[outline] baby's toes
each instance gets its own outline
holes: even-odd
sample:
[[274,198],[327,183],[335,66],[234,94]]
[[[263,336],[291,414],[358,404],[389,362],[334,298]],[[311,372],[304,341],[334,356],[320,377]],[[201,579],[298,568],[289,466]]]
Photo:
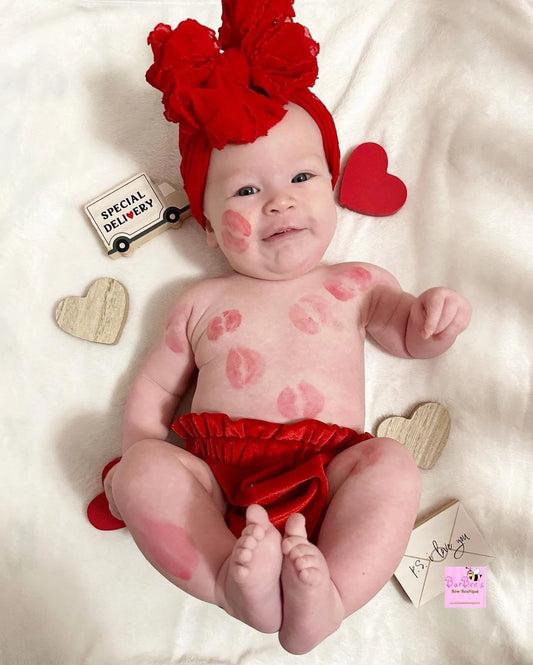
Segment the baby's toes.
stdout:
[[318,584],[322,580],[323,574],[315,556],[304,556],[296,559],[293,564],[300,580],[304,583],[310,585]]
[[235,562],[244,565],[248,563],[252,560],[254,551],[257,547],[258,542],[253,536],[242,536],[236,543],[234,549],[234,555],[233,557]]
[[324,574],[323,558],[319,550],[313,545],[307,541],[302,541],[301,537],[291,537],[285,539],[283,543],[283,551],[286,557],[290,562],[296,575],[301,582],[308,585],[315,585],[320,583]]
[[265,536],[266,532],[264,527],[258,524],[248,524],[241,532],[241,538],[253,538],[257,542],[263,540]]

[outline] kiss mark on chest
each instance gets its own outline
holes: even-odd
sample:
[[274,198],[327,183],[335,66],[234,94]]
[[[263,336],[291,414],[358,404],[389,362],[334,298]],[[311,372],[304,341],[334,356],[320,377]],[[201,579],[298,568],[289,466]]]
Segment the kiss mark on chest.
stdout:
[[249,239],[252,233],[252,229],[250,224],[246,218],[236,211],[228,210],[224,212],[222,219],[222,241],[225,248],[238,253],[243,253],[249,248]]
[[325,403],[325,397],[320,391],[310,384],[303,381],[298,384],[296,391],[290,386],[282,391],[278,397],[277,404],[279,412],[286,418],[293,420],[303,417],[312,419],[317,417],[323,411]]
[[346,270],[338,275],[334,275],[324,281],[324,286],[329,293],[334,296],[337,300],[345,302],[354,298],[362,292],[366,291],[370,286],[372,279],[371,273],[366,269],[359,267],[353,267]]
[[226,333],[231,333],[238,329],[242,322],[242,314],[237,310],[228,310],[223,312],[221,316],[216,316],[209,322],[206,333],[208,340],[215,341]]
[[265,362],[261,354],[254,350],[244,347],[237,347],[230,350],[227,357],[226,366],[226,375],[232,386],[237,389],[241,389],[248,385],[256,383],[263,376],[265,369]]
[[296,328],[307,334],[314,335],[319,333],[323,326],[327,323],[330,318],[330,309],[328,304],[325,299],[317,295],[309,295],[301,298],[290,308],[289,315],[291,321]]

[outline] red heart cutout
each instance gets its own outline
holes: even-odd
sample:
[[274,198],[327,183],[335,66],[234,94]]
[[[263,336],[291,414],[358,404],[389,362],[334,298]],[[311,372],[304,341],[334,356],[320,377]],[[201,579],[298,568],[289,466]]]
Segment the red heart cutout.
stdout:
[[131,220],[132,219],[134,215],[133,211],[131,211],[127,213],[127,218],[128,216]]
[[345,167],[340,190],[339,199],[340,205],[362,214],[373,216],[388,216],[397,212],[405,203],[407,196],[407,189],[404,183],[397,177],[387,172],[388,160],[386,151],[376,143],[369,142],[359,145],[352,153]]

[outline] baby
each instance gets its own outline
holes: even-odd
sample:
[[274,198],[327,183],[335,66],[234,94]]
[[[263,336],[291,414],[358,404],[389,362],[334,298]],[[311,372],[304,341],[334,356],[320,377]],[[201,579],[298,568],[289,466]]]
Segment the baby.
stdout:
[[[240,16],[235,3],[225,2],[220,40],[194,21],[185,21],[175,32],[160,24],[150,38],[157,62],[147,78],[165,92],[166,116],[178,115],[184,181],[196,219],[205,227],[208,246],[220,249],[233,269],[231,275],[203,281],[182,293],[173,307],[160,338],[149,353],[132,388],[126,407],[122,460],[106,476],[105,489],[112,513],[124,521],[145,557],[177,587],[214,605],[262,632],[278,632],[281,645],[291,653],[305,654],[338,628],[343,620],[371,599],[391,577],[405,550],[419,506],[420,477],[410,454],[397,441],[364,435],[364,340],[367,335],[393,355],[428,359],[445,351],[469,322],[470,306],[458,293],[435,287],[416,297],[404,292],[390,273],[367,263],[321,264],[322,258],[336,230],[336,208],[332,189],[338,173],[338,148],[331,118],[319,101],[299,85],[279,100],[264,81],[253,89],[255,112],[243,112],[251,102],[238,98],[235,110],[230,98],[241,93],[230,88],[219,104],[229,103],[218,125],[239,135],[221,138],[212,130],[219,108],[195,101],[194,108],[209,108],[208,119],[190,113],[183,82],[168,63],[168,57],[194,60],[196,75],[204,60],[191,52],[191,39],[178,55],[185,29],[198,36],[198,43],[209,34],[225,77],[235,77],[244,56],[250,63],[257,53],[246,46],[253,38],[239,21],[253,21],[268,43],[268,29],[286,31],[293,49],[297,26],[304,49],[315,59],[318,48],[305,29],[292,22],[291,1],[274,16],[259,2],[248,3],[250,18]],[[190,412],[173,422],[175,410],[197,369],[197,385]],[[171,426],[185,439],[186,449],[165,442]],[[205,76],[212,82],[223,77],[213,64]],[[246,81],[257,75],[257,61],[251,62]],[[266,120],[260,114],[276,98]],[[220,61],[231,57],[231,68]]]

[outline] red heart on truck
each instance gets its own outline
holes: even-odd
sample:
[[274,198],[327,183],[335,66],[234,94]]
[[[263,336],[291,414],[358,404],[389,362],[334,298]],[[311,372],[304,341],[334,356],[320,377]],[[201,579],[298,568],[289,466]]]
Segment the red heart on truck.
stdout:
[[358,213],[373,216],[388,216],[397,212],[405,203],[407,196],[407,188],[401,179],[387,172],[388,162],[387,152],[379,145],[368,141],[356,147],[350,156],[346,165],[342,179],[339,197],[340,205]]

